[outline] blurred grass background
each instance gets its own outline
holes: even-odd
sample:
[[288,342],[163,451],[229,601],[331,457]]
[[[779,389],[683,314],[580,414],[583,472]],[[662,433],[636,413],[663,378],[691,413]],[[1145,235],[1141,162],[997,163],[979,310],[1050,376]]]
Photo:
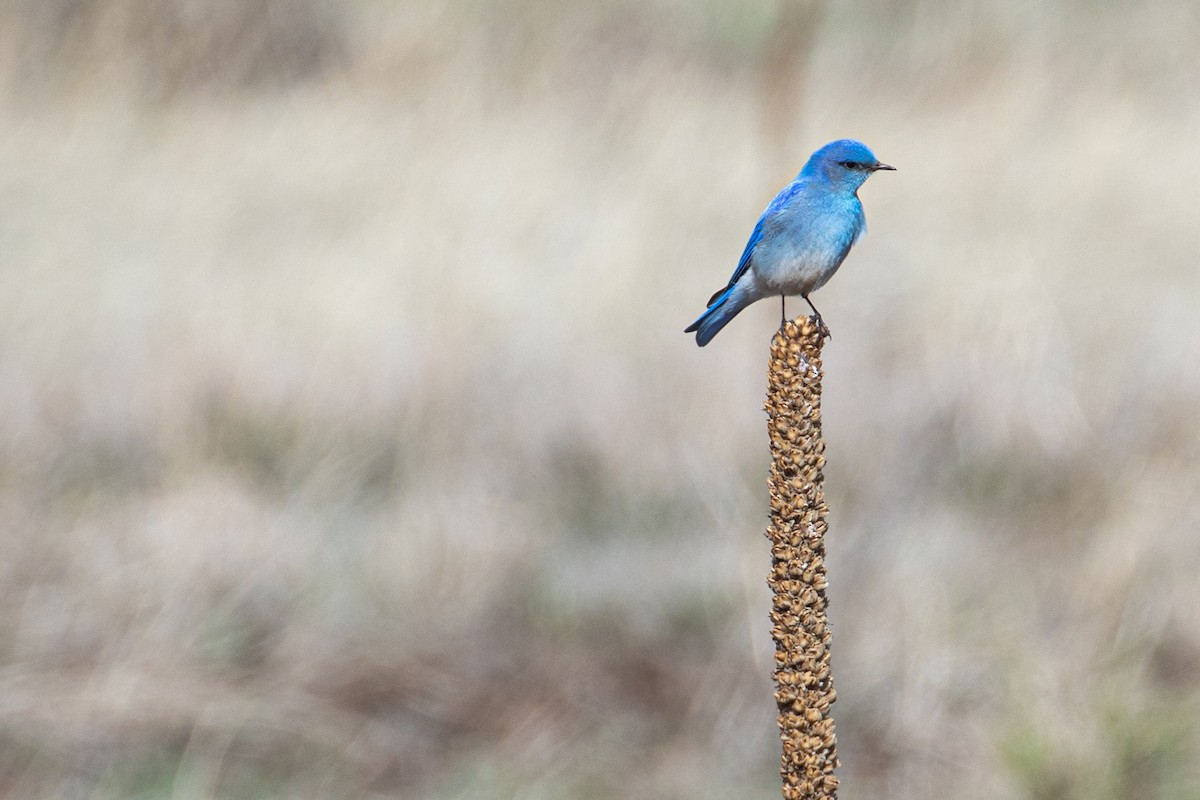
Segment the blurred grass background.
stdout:
[[831,598],[844,798],[1200,798],[1200,233],[1194,197],[1200,172],[1199,7],[1193,2],[909,3],[453,0],[400,3],[317,0],[5,0],[0,10],[0,795],[17,798],[699,798],[776,796],[778,756],[767,632],[764,373],[777,307],[752,307],[703,352],[681,331],[731,271],[757,214],[816,146],[841,135],[861,138],[901,171],[874,178],[862,192],[872,230],[818,301],[835,334],[825,351]]

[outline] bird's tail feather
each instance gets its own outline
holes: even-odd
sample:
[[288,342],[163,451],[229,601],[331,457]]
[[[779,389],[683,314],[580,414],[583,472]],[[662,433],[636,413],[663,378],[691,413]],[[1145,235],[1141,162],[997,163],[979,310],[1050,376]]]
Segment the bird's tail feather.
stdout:
[[739,301],[741,296],[734,297],[736,287],[730,286],[725,290],[715,295],[706,312],[688,327],[684,332],[696,332],[696,342],[701,347],[705,346],[725,325],[745,307],[746,303]]

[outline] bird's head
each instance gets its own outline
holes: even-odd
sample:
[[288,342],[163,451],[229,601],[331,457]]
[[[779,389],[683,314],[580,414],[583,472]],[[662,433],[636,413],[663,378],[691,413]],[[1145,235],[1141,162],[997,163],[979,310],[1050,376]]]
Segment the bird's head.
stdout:
[[855,192],[873,172],[880,170],[895,170],[892,166],[880,162],[866,145],[859,141],[850,139],[841,139],[829,143],[812,154],[799,176],[824,179],[834,186],[847,188]]

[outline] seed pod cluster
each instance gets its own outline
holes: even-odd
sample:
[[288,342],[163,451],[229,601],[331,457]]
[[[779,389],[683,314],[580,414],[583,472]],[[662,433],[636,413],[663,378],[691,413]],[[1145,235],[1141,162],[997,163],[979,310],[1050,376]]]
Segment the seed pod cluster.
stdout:
[[772,461],[769,478],[770,524],[766,535],[771,540],[772,569],[767,581],[772,590],[771,633],[776,645],[775,672],[778,721],[782,743],[781,774],[784,800],[836,798],[838,782],[833,773],[838,764],[831,706],[836,698],[830,668],[830,634],[827,624],[826,578],[824,536],[827,528],[822,469],[825,462],[820,413],[822,336],[814,319],[806,318],[786,322],[772,340],[766,404]]

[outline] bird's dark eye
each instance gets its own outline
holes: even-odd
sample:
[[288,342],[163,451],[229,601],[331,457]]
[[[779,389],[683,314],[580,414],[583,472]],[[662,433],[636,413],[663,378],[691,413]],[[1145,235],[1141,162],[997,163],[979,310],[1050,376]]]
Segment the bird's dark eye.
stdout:
[[847,160],[839,162],[842,166],[848,169],[855,170],[860,170],[863,166],[860,162],[852,161]]

